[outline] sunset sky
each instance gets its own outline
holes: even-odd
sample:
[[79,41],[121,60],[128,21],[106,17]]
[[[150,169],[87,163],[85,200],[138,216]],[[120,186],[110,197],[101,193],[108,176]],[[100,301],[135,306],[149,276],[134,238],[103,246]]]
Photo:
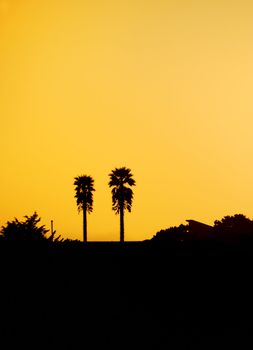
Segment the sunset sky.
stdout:
[[158,230],[183,223],[190,218],[210,224],[226,215],[241,213],[253,218],[253,2],[244,0],[128,0],[124,1],[80,0],[0,0],[0,157],[1,161],[0,184],[0,227],[15,217],[20,219],[37,211],[48,229],[53,219],[55,230],[65,238],[82,239],[82,216],[78,214],[74,196],[74,177],[83,174],[92,176],[95,180],[94,211],[88,218],[88,240],[119,240],[119,217],[112,212],[108,173],[116,167],[126,166],[131,169],[136,181],[132,214],[125,214],[125,240],[149,240]]

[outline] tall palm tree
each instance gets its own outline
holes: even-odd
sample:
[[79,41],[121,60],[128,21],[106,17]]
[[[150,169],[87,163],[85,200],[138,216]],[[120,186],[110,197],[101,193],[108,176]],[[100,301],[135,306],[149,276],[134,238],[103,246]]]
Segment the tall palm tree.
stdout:
[[112,192],[112,209],[117,213],[115,214],[120,214],[120,242],[124,242],[124,211],[125,209],[131,212],[132,203],[133,197],[133,190],[129,187],[135,186],[135,181],[132,174],[130,169],[125,167],[115,168],[109,175],[110,179],[109,183],[109,187],[112,187],[111,194]]
[[74,181],[75,191],[76,192],[75,196],[77,204],[78,210],[79,212],[83,210],[83,241],[87,243],[87,212],[91,213],[93,209],[93,193],[91,192],[95,191],[94,186],[94,181],[92,177],[90,176],[83,175],[75,177]]

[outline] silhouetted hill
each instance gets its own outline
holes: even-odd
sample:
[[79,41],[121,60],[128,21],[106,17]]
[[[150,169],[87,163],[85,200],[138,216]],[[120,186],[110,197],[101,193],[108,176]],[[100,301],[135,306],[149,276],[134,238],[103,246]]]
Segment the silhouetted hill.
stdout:
[[236,345],[241,347],[245,344],[252,345],[253,317],[253,289],[251,281],[253,263],[252,246],[242,246],[200,242],[177,242],[173,243],[147,241],[121,243],[113,242],[88,243],[74,242],[39,245],[34,244],[26,245],[0,241],[1,286],[0,294],[1,306],[1,333],[0,342],[15,346],[40,346],[57,349],[62,347],[71,349],[84,348],[147,349],[188,348],[215,348],[217,344]]

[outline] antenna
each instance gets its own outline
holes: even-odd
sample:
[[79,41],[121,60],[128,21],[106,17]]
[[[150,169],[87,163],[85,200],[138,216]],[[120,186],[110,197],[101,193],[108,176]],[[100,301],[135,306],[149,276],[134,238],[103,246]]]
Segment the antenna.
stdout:
[[52,236],[54,231],[53,230],[53,220],[51,220],[51,232]]

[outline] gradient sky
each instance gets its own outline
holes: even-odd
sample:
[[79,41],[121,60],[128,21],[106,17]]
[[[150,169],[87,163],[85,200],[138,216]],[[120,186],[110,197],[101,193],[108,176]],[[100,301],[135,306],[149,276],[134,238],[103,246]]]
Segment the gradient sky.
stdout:
[[95,179],[94,211],[88,218],[88,240],[119,240],[119,218],[111,209],[111,194],[108,185],[110,171],[116,167],[126,166],[132,169],[136,183],[132,213],[125,216],[125,240],[139,240],[151,238],[158,230],[183,223],[190,218],[210,224],[226,215],[242,213],[251,218],[253,214],[253,21],[253,1],[193,0],[129,0],[125,1],[79,0],[0,0],[0,157],[1,161],[0,184],[0,226],[16,217],[20,219],[37,211],[45,225],[50,229],[50,221],[54,219],[54,229],[65,238],[82,239],[82,216],[78,214],[74,197],[73,177],[84,174],[90,175]]

